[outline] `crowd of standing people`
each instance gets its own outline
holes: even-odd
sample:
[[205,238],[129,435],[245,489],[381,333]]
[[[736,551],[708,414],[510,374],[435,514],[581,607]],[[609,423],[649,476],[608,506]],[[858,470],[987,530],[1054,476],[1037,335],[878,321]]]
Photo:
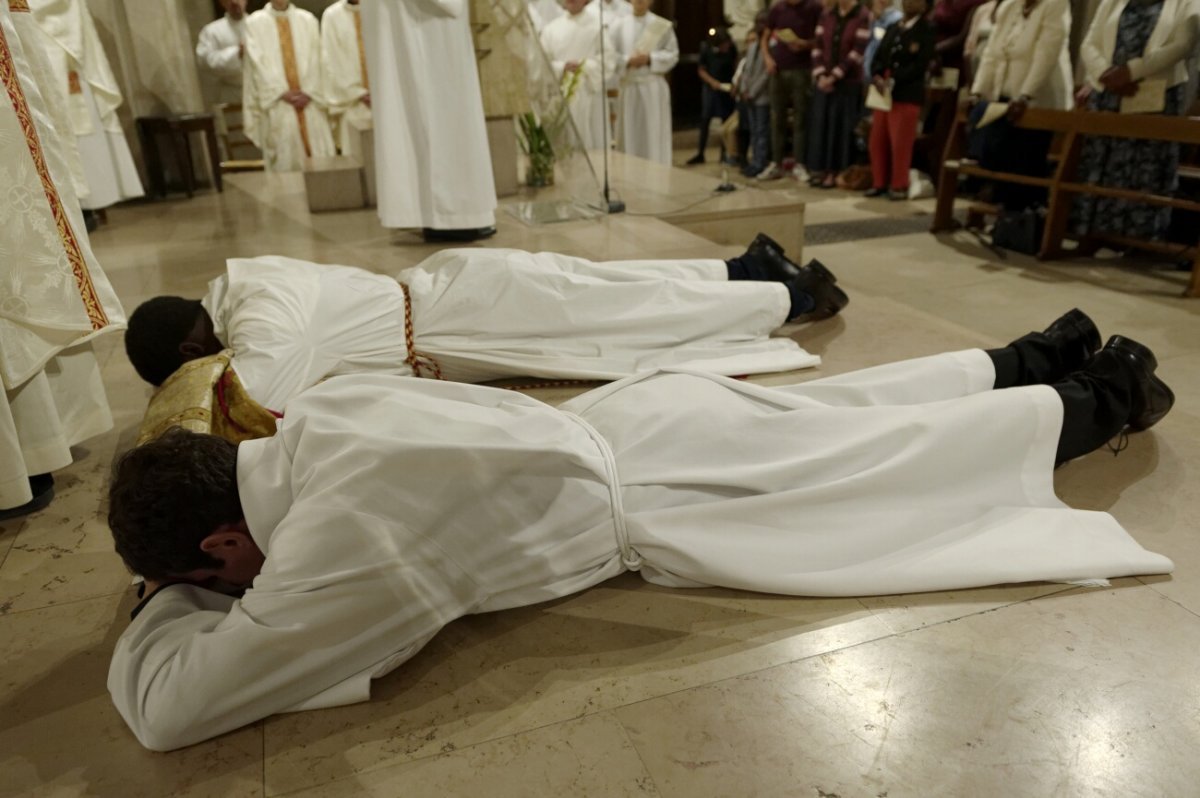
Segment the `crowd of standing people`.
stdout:
[[[737,58],[735,42],[720,28],[701,46],[699,69],[704,95],[699,152],[688,163],[703,163],[710,121],[736,115],[741,145],[722,148],[721,158],[741,166],[745,175],[765,181],[792,178],[819,188],[856,187],[841,177],[870,162],[870,183],[865,196],[903,200],[909,197],[915,144],[933,121],[925,117],[930,87],[945,89],[974,107],[971,153],[989,169],[1045,176],[1051,136],[1014,125],[1029,108],[1182,115],[1195,96],[1197,51],[1200,47],[1200,7],[1192,0],[1103,0],[1083,33],[1077,59],[1071,53],[1072,12],[1068,0],[917,0],[776,0],[760,13]],[[1172,194],[1177,187],[1180,146],[1173,143],[1092,137],[1087,143],[1078,169],[1083,182],[1158,194]],[[1170,221],[1170,210],[1119,198],[1087,197],[1078,200],[1071,223],[1080,232],[1103,229],[1133,238],[1162,238]],[[997,187],[996,201],[1012,210],[1038,202],[1037,192],[1018,187]],[[979,124],[989,103],[1004,103],[1008,110],[996,123]]]

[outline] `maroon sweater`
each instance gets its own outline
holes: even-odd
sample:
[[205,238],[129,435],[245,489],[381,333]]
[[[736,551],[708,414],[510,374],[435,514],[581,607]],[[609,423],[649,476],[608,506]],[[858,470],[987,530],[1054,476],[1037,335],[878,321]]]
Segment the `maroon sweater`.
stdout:
[[862,5],[856,5],[844,17],[840,15],[837,6],[823,13],[816,31],[816,44],[812,54],[814,79],[829,73],[842,82],[861,82],[863,78],[863,62],[865,50],[871,36],[871,22],[869,10]]

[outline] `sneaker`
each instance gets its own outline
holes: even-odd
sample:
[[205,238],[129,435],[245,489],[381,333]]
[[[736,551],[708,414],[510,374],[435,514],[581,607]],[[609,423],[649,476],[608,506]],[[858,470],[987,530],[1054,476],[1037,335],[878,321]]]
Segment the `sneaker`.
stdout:
[[777,180],[782,178],[784,174],[775,162],[771,162],[764,170],[757,175],[756,179],[765,181],[772,180]]
[[799,182],[806,183],[811,179],[811,175],[803,165],[798,164],[793,167],[791,173],[792,177]]

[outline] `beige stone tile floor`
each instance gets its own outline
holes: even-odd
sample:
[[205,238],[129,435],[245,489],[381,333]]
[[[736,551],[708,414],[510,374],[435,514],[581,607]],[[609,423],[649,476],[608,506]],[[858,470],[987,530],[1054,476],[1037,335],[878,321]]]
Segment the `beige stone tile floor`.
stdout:
[[[781,330],[826,359],[819,370],[758,378],[765,384],[787,383],[951,348],[998,345],[1078,304],[1095,317],[1104,333],[1123,332],[1152,345],[1180,400],[1173,414],[1150,433],[1133,436],[1118,458],[1104,450],[1069,464],[1055,475],[1059,495],[1076,506],[1113,512],[1143,544],[1176,560],[1174,576],[1116,580],[1109,588],[1035,584],[946,593],[835,600],[775,597],[722,590],[674,591],[648,586],[633,574],[552,604],[463,619],[451,625],[418,657],[376,685],[374,700],[362,705],[275,717],[183,751],[157,754],[141,750],[107,700],[107,659],[135,599],[105,531],[103,491],[114,456],[130,444],[148,396],[113,337],[98,346],[117,426],[76,450],[77,462],[59,475],[59,499],[36,517],[0,525],[0,795],[623,796],[1191,796],[1200,782],[1200,667],[1200,552],[1194,520],[1200,512],[1200,301],[1180,299],[1183,275],[1111,262],[1041,264],[1014,255],[1002,260],[968,236],[919,234],[810,247],[805,253],[834,267],[853,302],[837,320]],[[433,251],[412,233],[383,231],[370,211],[308,215],[298,180],[245,173],[228,179],[226,193],[116,208],[92,242],[128,310],[155,293],[199,295],[227,256],[274,253],[395,272]],[[499,234],[487,245],[556,250],[594,258],[726,256],[737,253],[646,217],[627,216],[530,228],[501,213]],[[792,185],[774,187],[806,199],[808,224],[931,213],[930,202],[882,203]],[[576,389],[533,388],[530,393],[555,403]]]

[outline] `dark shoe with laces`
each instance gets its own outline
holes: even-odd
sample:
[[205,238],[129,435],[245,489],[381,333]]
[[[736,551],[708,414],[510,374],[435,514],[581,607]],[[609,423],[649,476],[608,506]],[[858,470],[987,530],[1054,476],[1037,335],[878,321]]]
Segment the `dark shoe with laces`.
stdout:
[[805,272],[803,268],[786,257],[783,247],[764,233],[759,233],[747,249],[746,253],[742,257],[762,267],[767,273],[770,280],[781,282],[789,282],[801,276]]
[[1076,308],[1067,312],[1049,326],[1043,333],[1060,349],[1066,367],[1070,371],[1080,368],[1101,348],[1101,336],[1095,323],[1082,311]]
[[1120,358],[1134,376],[1135,382],[1131,389],[1131,410],[1128,425],[1132,431],[1145,431],[1163,419],[1172,408],[1175,401],[1173,391],[1154,373],[1157,367],[1157,360],[1149,348],[1131,339],[1114,334],[1100,351]]
[[809,294],[813,298],[815,305],[812,311],[790,319],[789,322],[807,322],[823,320],[838,314],[849,302],[849,298],[845,292],[836,286],[836,277],[821,263],[814,259],[805,266],[802,274],[789,284]]

